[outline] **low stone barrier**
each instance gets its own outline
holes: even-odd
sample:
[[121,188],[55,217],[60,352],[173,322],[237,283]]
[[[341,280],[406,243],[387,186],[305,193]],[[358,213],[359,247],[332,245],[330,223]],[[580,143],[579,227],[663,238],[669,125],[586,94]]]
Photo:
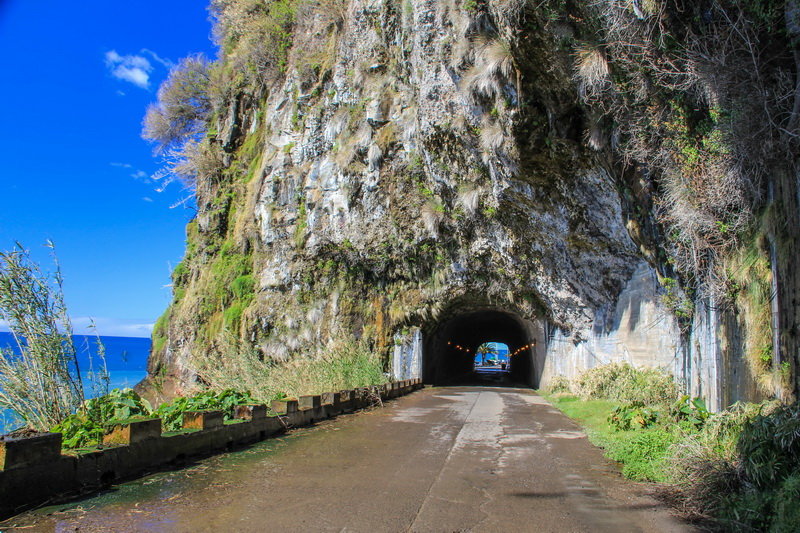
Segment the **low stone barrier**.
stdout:
[[42,503],[63,497],[90,492],[119,480],[128,479],[171,465],[179,465],[191,456],[206,456],[225,449],[257,442],[283,432],[287,428],[301,426],[373,405],[378,401],[398,397],[423,387],[421,378],[377,386],[346,390],[272,402],[271,409],[274,414],[268,417],[266,405],[244,405],[235,407],[235,420],[225,422],[221,411],[184,412],[182,431],[162,433],[162,420],[155,417],[112,422],[108,424],[102,448],[61,451],[62,437],[60,433],[47,433],[25,438],[0,440],[0,520]]

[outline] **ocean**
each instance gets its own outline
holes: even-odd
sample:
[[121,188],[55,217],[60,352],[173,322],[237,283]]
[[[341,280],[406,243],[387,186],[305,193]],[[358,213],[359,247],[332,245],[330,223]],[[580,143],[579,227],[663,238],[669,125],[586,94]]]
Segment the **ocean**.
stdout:
[[[129,387],[133,387],[146,376],[146,367],[152,341],[148,338],[100,336],[100,340],[105,347],[106,361],[110,379],[109,389]],[[97,337],[84,335],[74,335],[73,339],[78,355],[79,364],[83,378],[86,397],[92,397],[91,386],[87,376],[90,358],[94,360],[94,366],[100,362],[97,356]],[[0,434],[19,426],[11,411],[0,410]],[[0,332],[0,347],[10,347],[16,352],[18,351],[13,336],[7,332]]]

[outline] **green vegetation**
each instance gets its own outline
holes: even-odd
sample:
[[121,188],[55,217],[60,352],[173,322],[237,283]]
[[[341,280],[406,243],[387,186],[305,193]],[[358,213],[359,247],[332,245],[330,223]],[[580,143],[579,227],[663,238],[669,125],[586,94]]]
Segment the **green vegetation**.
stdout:
[[163,420],[163,431],[176,431],[182,427],[183,413],[191,411],[214,410],[222,410],[226,421],[233,419],[235,406],[255,402],[249,393],[231,390],[213,391],[204,391],[192,396],[176,398],[170,402],[164,403],[155,410],[132,389],[114,389],[106,395],[85,401],[78,411],[49,430],[63,434],[63,448],[68,449],[82,448],[100,445],[109,425],[116,422],[123,422],[148,417],[158,417]]
[[[773,363],[773,339],[771,302],[772,298],[772,271],[767,250],[766,228],[761,227],[744,244],[727,258],[726,271],[729,281],[729,297],[741,311],[741,318],[745,326],[745,352],[747,361],[763,392],[770,393],[783,385],[779,370]],[[769,216],[767,212],[761,215],[762,225]]]
[[676,490],[684,510],[724,530],[795,531],[800,517],[796,503],[800,490],[800,403],[782,404],[773,401],[760,404],[736,404],[721,413],[710,413],[701,399],[682,396],[675,399],[675,387],[668,384],[665,374],[616,364],[603,366],[587,371],[572,383],[562,378],[553,380],[554,385],[547,396],[553,405],[585,426],[591,442],[604,448],[606,456],[621,463],[623,475],[632,479],[667,483]]
[[[17,344],[17,354],[8,347],[0,347],[0,410],[9,409],[15,412],[30,429],[43,430],[62,421],[79,407],[84,398],[84,392],[76,348],[71,337],[72,327],[63,297],[63,281],[58,263],[54,254],[55,271],[54,275],[45,275],[31,259],[28,251],[18,244],[14,250],[0,253],[0,317],[7,322]],[[107,391],[108,377],[103,360],[99,369],[89,368],[94,390],[101,392]],[[104,352],[98,338],[98,351],[102,359]]]
[[67,449],[86,447],[101,444],[105,431],[106,424],[113,420],[126,420],[136,417],[149,416],[152,410],[149,404],[131,389],[115,389],[103,396],[85,401],[75,414],[70,415],[60,423],[49,429],[63,434],[62,446]]
[[182,428],[183,413],[192,411],[219,410],[223,412],[224,420],[233,420],[235,406],[255,403],[249,392],[240,392],[230,389],[218,391],[207,390],[191,396],[183,397],[178,397],[171,401],[163,404],[151,413],[162,419],[164,431],[176,431]]
[[643,369],[634,367],[626,363],[612,363],[597,367],[583,373],[574,381],[573,388],[575,394],[585,400],[592,399],[602,399],[628,403],[637,402],[648,405],[668,403],[678,397],[677,388],[672,377],[656,369]]
[[250,390],[253,397],[260,401],[270,401],[274,399],[360,387],[385,383],[387,378],[383,371],[383,360],[364,343],[346,342],[326,350],[324,354],[315,359],[298,357],[284,362],[267,359],[255,349],[241,351],[234,355],[197,354],[194,363],[201,378],[215,390],[224,390],[230,388]]

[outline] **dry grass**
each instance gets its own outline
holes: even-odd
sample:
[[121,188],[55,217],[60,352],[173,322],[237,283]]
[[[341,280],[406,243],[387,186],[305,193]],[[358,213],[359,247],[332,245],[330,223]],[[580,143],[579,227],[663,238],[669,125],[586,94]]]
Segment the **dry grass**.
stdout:
[[430,236],[436,238],[439,234],[439,227],[443,219],[443,214],[438,206],[439,205],[432,201],[427,201],[422,207],[420,212],[422,221],[425,228]]
[[483,192],[480,188],[469,185],[462,185],[457,192],[456,204],[463,208],[464,212],[468,215],[471,216],[475,214],[479,205],[480,199]]
[[482,123],[480,134],[480,145],[485,155],[493,156],[502,146],[505,139],[504,132],[502,126],[499,122],[488,117],[486,117]]
[[379,384],[388,381],[383,372],[383,362],[379,356],[367,348],[365,343],[348,340],[333,344],[315,357],[295,357],[278,360],[264,356],[262,352],[238,347],[238,343],[230,340],[218,354],[196,355],[193,361],[199,377],[214,390],[232,389],[249,391],[257,400],[266,401],[281,397],[294,397]]
[[370,145],[367,156],[368,166],[369,170],[375,171],[380,169],[381,163],[383,158],[383,154],[381,149],[376,142]]
[[482,98],[493,99],[503,94],[503,85],[509,82],[516,69],[511,51],[507,43],[498,39],[477,38],[473,42],[474,49],[473,51],[474,59],[472,67],[463,75],[460,84],[463,91],[467,92],[474,101]]
[[607,59],[602,51],[599,48],[587,44],[577,47],[575,53],[575,76],[578,82],[579,92],[582,98],[587,98],[591,95],[597,94],[610,87],[610,70]]
[[762,391],[771,395],[782,386],[780,375],[774,363],[771,302],[774,296],[772,292],[772,272],[763,236],[755,237],[749,246],[743,246],[728,257],[726,263],[726,272],[733,285],[734,299],[741,312],[741,317],[744,323],[746,359]]
[[[0,348],[0,409],[9,409],[15,412],[29,428],[44,431],[57,424],[76,411],[85,398],[77,351],[72,339],[72,326],[63,298],[62,279],[58,262],[54,259],[56,267],[54,276],[45,275],[31,259],[28,251],[19,246],[10,252],[0,252],[0,317],[8,324],[17,346],[17,353],[6,347]],[[93,373],[106,386],[95,391],[99,393],[107,392],[107,374],[103,360],[102,368]]]

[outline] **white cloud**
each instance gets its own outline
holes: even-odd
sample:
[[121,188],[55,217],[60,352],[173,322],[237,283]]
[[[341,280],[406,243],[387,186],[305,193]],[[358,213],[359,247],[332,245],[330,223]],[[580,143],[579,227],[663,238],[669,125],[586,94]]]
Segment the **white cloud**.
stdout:
[[132,320],[97,317],[72,317],[73,334],[85,334],[92,335],[97,334],[107,336],[138,337],[150,337],[154,324],[136,320]]
[[139,55],[121,55],[115,50],[110,50],[105,55],[105,63],[111,75],[118,79],[129,82],[143,89],[148,89],[150,84],[150,72],[154,69],[148,59]]
[[152,198],[148,197],[142,197],[142,201],[143,200],[147,202],[153,202],[154,200]]
[[110,165],[114,167],[125,168],[132,168],[132,165],[128,163],[115,162],[111,162]]
[[155,61],[159,63],[167,69],[171,69],[174,65],[174,63],[168,59],[163,58],[161,57],[153,51],[145,48],[141,49],[141,53],[145,53],[150,55]]
[[149,177],[148,173],[145,172],[141,170],[138,170],[132,174],[131,175],[134,179],[147,181]]
[[[72,317],[73,334],[82,335],[94,335],[132,337],[150,337],[155,323],[149,323],[138,320],[132,320],[108,318],[78,317]],[[10,331],[8,321],[0,320],[0,331],[5,332]]]

